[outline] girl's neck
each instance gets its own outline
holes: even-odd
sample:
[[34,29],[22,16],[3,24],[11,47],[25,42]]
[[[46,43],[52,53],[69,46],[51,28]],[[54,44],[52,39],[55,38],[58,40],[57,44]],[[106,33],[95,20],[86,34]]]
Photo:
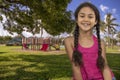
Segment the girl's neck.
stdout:
[[93,32],[84,32],[80,31],[79,36],[80,39],[91,38],[93,34],[91,33]]
[[89,48],[94,44],[93,37],[91,36],[93,36],[92,32],[83,32],[85,33],[81,32],[80,32],[79,36],[79,40],[78,40],[80,45],[85,48]]

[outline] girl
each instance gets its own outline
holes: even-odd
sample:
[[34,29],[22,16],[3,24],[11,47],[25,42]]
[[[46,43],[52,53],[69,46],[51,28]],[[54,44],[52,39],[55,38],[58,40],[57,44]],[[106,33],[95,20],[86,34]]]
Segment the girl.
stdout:
[[[107,62],[105,52],[105,47],[104,42],[100,40],[100,30],[99,32],[100,24],[100,17],[98,9],[92,4],[88,2],[85,2],[78,6],[78,7],[75,12],[75,15],[76,25],[74,33],[74,37],[68,37],[64,40],[66,51],[67,52],[72,65],[73,75],[73,80],[115,80],[113,75],[107,64]],[[93,28],[96,28],[96,33],[97,37],[93,35]]]

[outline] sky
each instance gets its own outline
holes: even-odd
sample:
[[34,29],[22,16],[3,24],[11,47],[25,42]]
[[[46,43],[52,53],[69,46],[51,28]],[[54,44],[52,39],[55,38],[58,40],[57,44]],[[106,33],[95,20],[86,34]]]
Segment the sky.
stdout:
[[[120,24],[120,0],[71,0],[73,1],[69,4],[68,5],[67,10],[70,10],[74,13],[75,10],[79,4],[83,2],[88,1],[92,3],[99,9],[101,17],[101,20],[104,20],[105,16],[106,13],[111,12],[113,16],[114,17],[118,19],[115,21],[115,23]],[[5,36],[10,35],[7,31],[3,30],[3,28],[0,22],[0,36]],[[24,35],[28,37],[31,36],[32,36],[32,34],[25,32],[23,32]],[[48,35],[45,31],[43,35],[46,36]],[[118,28],[117,28],[120,32],[120,27]],[[38,33],[37,36],[39,36]],[[14,36],[16,35],[15,33]]]

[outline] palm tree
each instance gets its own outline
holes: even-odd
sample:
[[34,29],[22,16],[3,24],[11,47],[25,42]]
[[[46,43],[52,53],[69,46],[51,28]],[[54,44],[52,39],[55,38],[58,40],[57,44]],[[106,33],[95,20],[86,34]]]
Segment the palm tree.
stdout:
[[[107,13],[106,15],[105,24],[104,22],[105,28],[106,30],[107,28],[107,35],[109,38],[112,37],[113,39],[113,37],[117,30],[116,30],[115,26],[117,26],[119,25],[113,22],[117,19],[115,18],[113,18],[111,13]],[[108,41],[108,45],[112,45],[109,43],[111,43],[110,39]]]
[[117,38],[118,42],[117,41],[119,47],[120,45],[120,30],[117,34]]
[[[106,37],[107,32],[105,22],[104,21],[100,21],[100,33],[101,31],[104,35],[104,37]],[[107,40],[106,39],[106,41],[107,41]],[[105,39],[105,38],[104,38],[104,39]]]
[[100,24],[100,31],[104,33],[105,35],[106,33],[106,26],[104,21],[101,21]]

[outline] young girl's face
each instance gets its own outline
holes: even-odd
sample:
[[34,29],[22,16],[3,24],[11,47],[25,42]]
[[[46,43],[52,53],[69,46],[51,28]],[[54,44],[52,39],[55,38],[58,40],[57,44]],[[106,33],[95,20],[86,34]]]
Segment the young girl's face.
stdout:
[[78,14],[77,23],[79,27],[79,29],[86,32],[87,31],[88,31],[92,30],[95,24],[97,23],[95,14],[93,10],[89,7],[85,7],[81,8],[81,9]]

